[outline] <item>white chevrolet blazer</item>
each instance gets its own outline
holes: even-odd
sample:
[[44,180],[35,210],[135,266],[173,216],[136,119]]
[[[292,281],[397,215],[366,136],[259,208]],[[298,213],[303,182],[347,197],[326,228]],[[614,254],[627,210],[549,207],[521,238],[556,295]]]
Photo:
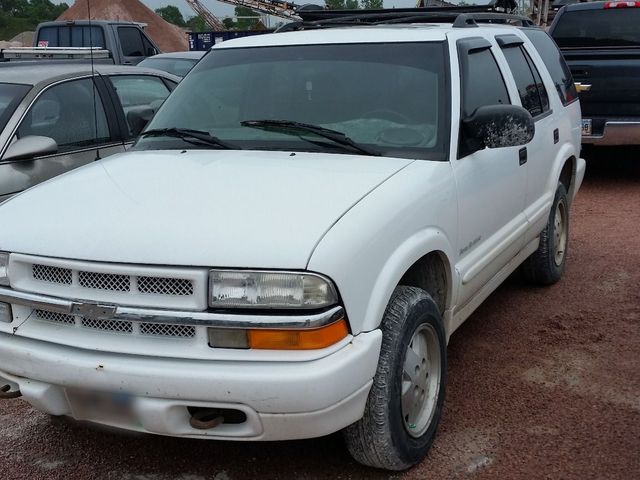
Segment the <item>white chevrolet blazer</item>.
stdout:
[[[552,40],[540,29],[479,23],[463,16],[450,23],[360,25],[314,22],[298,23],[292,31],[223,42],[206,55],[169,97],[131,150],[55,178],[8,200],[0,208],[0,399],[21,397],[40,411],[142,432],[181,437],[229,440],[278,440],[316,437],[342,430],[351,454],[363,464],[400,471],[422,460],[434,438],[445,398],[447,340],[497,286],[519,267],[530,282],[549,285],[560,279],[566,265],[570,205],[583,179],[585,163],[580,157],[580,109],[569,72]],[[143,113],[128,116],[134,130]]]

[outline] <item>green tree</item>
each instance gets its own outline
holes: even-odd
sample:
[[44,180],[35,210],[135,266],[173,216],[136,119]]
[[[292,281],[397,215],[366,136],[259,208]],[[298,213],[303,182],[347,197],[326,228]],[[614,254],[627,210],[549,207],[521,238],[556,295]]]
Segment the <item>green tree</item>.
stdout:
[[383,0],[362,0],[361,8],[366,9],[382,9],[383,7]]
[[[259,14],[250,9],[246,7],[240,6],[236,6],[234,11],[237,18],[235,25],[235,29],[240,30],[251,30],[255,28],[260,20]],[[244,17],[253,17],[251,18],[242,18]]]
[[48,0],[0,0],[0,40],[9,40],[21,32],[35,30],[36,26],[41,22],[54,20],[62,14],[69,6],[65,3],[57,5]]
[[168,5],[168,6],[156,9],[155,12],[166,21],[173,24],[181,27],[185,27],[186,23],[182,14],[177,7],[172,5]]
[[203,18],[198,15],[197,16],[193,16],[189,18],[186,22],[186,27],[194,32],[198,32],[210,30],[210,29]]

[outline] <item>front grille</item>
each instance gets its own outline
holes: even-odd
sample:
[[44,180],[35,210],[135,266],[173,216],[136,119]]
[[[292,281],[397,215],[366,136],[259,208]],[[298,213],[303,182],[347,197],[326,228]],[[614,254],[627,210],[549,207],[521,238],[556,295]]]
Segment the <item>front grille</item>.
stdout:
[[33,315],[36,319],[41,321],[55,323],[62,326],[83,328],[105,332],[120,334],[183,339],[194,338],[196,335],[196,327],[189,325],[156,323],[146,322],[142,323],[124,320],[104,319],[95,319],[67,314],[37,309],[33,311]]
[[75,316],[71,315],[48,311],[42,310],[34,310],[34,315],[39,319],[45,321],[64,324],[71,325],[75,325]]
[[165,295],[188,296],[193,295],[193,283],[187,279],[169,278],[140,276],[138,279],[138,292],[146,294],[160,294]]
[[83,318],[81,322],[82,326],[88,328],[98,330],[111,332],[118,333],[133,333],[133,326],[132,322],[127,321],[113,320],[103,320],[95,319]]
[[139,276],[120,274],[106,273],[77,270],[77,280],[74,280],[73,270],[69,269],[38,264],[32,264],[32,278],[38,281],[56,284],[63,286],[78,286],[85,289],[97,290],[109,292],[118,292],[128,294],[148,294],[175,297],[188,297],[194,295],[194,282],[187,278],[174,278],[158,276]]
[[67,285],[72,285],[72,271],[71,269],[55,267],[51,266],[34,264],[32,267],[32,274],[34,279],[45,282]]
[[169,337],[191,338],[195,336],[195,327],[191,326],[170,324],[142,323],[140,326],[140,331],[142,335],[154,336]]
[[130,282],[130,277],[126,275],[99,273],[80,271],[78,277],[80,286],[86,288],[111,291],[124,292],[129,292],[131,288]]

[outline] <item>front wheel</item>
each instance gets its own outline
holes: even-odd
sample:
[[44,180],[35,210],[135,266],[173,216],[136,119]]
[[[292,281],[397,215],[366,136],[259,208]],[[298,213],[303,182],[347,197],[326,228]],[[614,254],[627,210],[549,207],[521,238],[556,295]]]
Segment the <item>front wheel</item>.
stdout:
[[569,238],[569,210],[566,189],[561,182],[557,188],[546,228],[541,232],[539,247],[522,265],[522,271],[525,277],[529,282],[540,285],[550,285],[557,282],[562,276],[565,268]]
[[446,339],[441,317],[438,307],[428,293],[416,287],[399,286],[393,293],[382,322],[383,341],[377,370],[362,419],[343,430],[349,452],[356,460],[364,465],[391,470],[405,470],[423,459],[432,444],[441,415],[446,385]]

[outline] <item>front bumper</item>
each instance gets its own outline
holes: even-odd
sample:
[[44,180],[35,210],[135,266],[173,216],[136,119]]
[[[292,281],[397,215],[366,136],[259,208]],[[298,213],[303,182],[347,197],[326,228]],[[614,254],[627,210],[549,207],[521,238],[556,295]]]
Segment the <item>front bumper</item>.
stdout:
[[640,119],[635,118],[633,119],[608,119],[604,122],[604,126],[600,133],[582,136],[582,143],[599,146],[635,145],[640,145]]
[[[215,361],[145,357],[80,349],[7,334],[0,334],[0,383],[7,383],[21,390],[24,399],[40,410],[50,414],[75,416],[67,393],[73,390],[124,393],[132,398],[134,420],[125,422],[109,422],[83,417],[87,420],[131,430],[172,436],[234,440],[279,440],[309,438],[330,434],[347,426],[361,418],[377,366],[382,336],[380,330],[357,335],[346,346],[325,357],[310,361],[270,362]],[[238,424],[223,424],[211,430],[196,430],[189,425],[189,408],[212,408],[237,410],[246,414],[246,421]]]

